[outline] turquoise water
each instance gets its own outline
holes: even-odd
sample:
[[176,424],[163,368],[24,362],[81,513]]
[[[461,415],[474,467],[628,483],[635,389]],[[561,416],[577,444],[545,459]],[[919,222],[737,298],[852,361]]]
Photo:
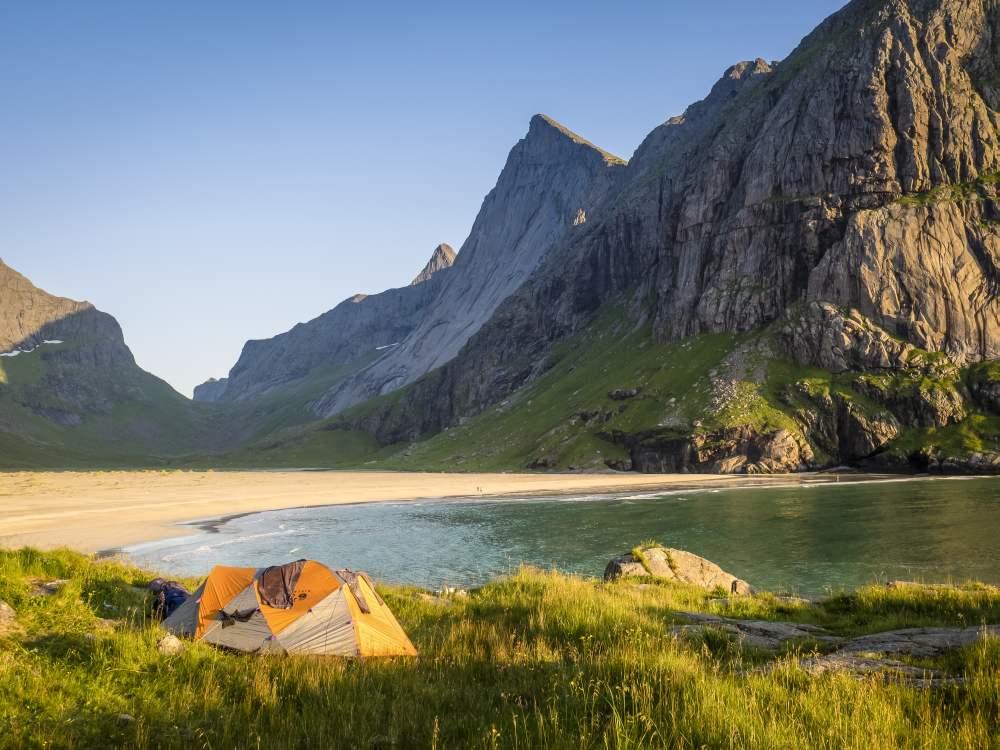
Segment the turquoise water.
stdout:
[[126,554],[143,565],[175,574],[203,575],[215,564],[265,566],[307,556],[337,567],[364,569],[384,581],[436,588],[442,585],[473,586],[526,564],[600,577],[609,558],[651,539],[707,557],[760,588],[811,595],[892,579],[956,582],[973,579],[1000,584],[1000,479],[957,478],[813,485],[803,487],[684,491],[658,495],[606,496],[386,503],[275,511],[234,518],[217,526],[217,531],[130,548]]

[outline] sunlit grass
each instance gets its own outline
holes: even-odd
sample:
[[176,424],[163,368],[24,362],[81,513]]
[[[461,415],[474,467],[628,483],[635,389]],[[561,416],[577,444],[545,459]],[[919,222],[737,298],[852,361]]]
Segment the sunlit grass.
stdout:
[[[114,562],[97,563],[71,552],[41,553],[23,550],[0,552],[0,597],[18,609],[19,628],[0,636],[0,745],[12,747],[547,747],[854,747],[987,747],[995,744],[1000,702],[1000,643],[990,640],[949,657],[948,667],[967,677],[965,686],[923,690],[874,678],[859,680],[844,676],[808,677],[794,662],[814,647],[805,643],[769,674],[752,671],[763,659],[722,638],[677,639],[668,632],[678,610],[712,611],[742,616],[811,621],[849,635],[905,625],[974,623],[1000,620],[1000,595],[992,588],[868,588],[820,606],[770,596],[725,600],[687,586],[611,584],[527,568],[463,597],[442,601],[414,588],[384,587],[383,594],[422,654],[418,659],[354,661],[322,658],[261,657],[229,654],[196,643],[174,658],[159,655],[154,646],[163,633],[145,617],[144,586],[151,574]],[[34,594],[38,580],[70,579],[55,595]]]

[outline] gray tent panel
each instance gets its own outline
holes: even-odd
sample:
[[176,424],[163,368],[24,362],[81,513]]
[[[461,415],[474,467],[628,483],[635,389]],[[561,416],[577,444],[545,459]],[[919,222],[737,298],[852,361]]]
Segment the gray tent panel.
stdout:
[[225,647],[251,652],[259,650],[271,636],[271,631],[263,615],[259,610],[259,604],[254,589],[254,585],[250,585],[230,601],[220,612],[217,620],[207,628],[201,640],[206,642]]
[[198,621],[200,602],[201,597],[204,592],[205,587],[203,583],[184,603],[167,618],[163,620],[162,626],[170,632],[178,636],[193,636],[196,632]]
[[345,589],[341,588],[332,593],[278,635],[278,641],[288,653],[339,655],[346,656],[357,656],[359,644],[355,632],[349,607],[345,597]]
[[236,622],[228,627],[221,623],[206,633],[202,640],[208,643],[247,652],[255,652],[265,647],[271,638],[271,631],[263,615],[258,611],[252,614],[246,622]]

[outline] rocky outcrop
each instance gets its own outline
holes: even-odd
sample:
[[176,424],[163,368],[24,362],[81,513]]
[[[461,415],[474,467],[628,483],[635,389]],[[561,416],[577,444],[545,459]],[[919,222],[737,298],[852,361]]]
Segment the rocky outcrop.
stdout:
[[647,546],[609,561],[604,572],[604,581],[613,581],[630,577],[650,577],[697,586],[710,591],[722,590],[729,594],[748,595],[753,593],[749,584],[727,572],[711,561],[686,551],[656,546]]
[[[569,232],[518,291],[500,306],[455,358],[411,386],[402,397],[349,420],[351,426],[373,432],[381,443],[411,440],[439,430],[499,402],[545,371],[554,344],[584,329],[603,305],[613,301],[665,341],[708,332],[748,332],[781,320],[787,311],[806,308],[805,319],[790,324],[787,335],[800,360],[836,371],[898,367],[912,348],[944,352],[958,365],[1000,356],[1000,237],[995,230],[1000,213],[993,187],[1000,164],[1000,118],[982,70],[994,70],[1000,8],[983,0],[854,0],[810,34],[788,58],[775,66],[759,60],[731,68],[706,99],[652,132],[623,170],[614,190]],[[851,456],[877,448],[898,431],[900,403],[887,404],[890,417],[862,427],[862,438],[846,437]],[[947,391],[929,394],[928,407],[908,415],[923,423],[961,418],[961,406]],[[831,418],[845,424],[870,422],[869,410],[835,403]],[[751,455],[741,444],[734,455]]]
[[849,674],[858,677],[877,675],[925,687],[933,687],[961,683],[964,679],[950,675],[939,670],[916,666],[904,660],[938,658],[958,649],[970,646],[987,637],[1000,637],[1000,625],[987,625],[961,628],[911,628],[872,634],[852,639],[831,653],[799,660],[798,666],[810,675],[819,675],[832,672]]
[[630,434],[604,434],[608,440],[625,446],[630,452],[629,468],[644,473],[719,473],[774,474],[801,471],[812,467],[814,458],[813,450],[802,437],[786,429],[763,433],[749,427],[741,427],[687,436],[679,435],[669,430]]
[[973,369],[969,374],[968,383],[971,394],[974,400],[981,409],[994,414],[1000,414],[1000,363],[990,363]]
[[843,640],[823,628],[809,624],[760,620],[749,620],[678,611],[677,615],[690,623],[672,627],[671,632],[676,635],[688,637],[692,636],[701,637],[709,630],[725,633],[733,637],[742,645],[769,650],[777,650],[785,646],[799,641],[818,642],[826,644],[836,644]]
[[412,281],[410,286],[419,284],[427,281],[437,272],[452,266],[456,257],[456,253],[449,245],[442,243],[435,248],[428,262]]
[[195,387],[193,394],[193,400],[201,402],[216,402],[221,401],[228,385],[228,378],[222,378],[220,379],[212,378],[207,381]]
[[[396,390],[453,359],[468,340],[535,271],[561,240],[593,222],[598,204],[615,188],[625,168],[623,161],[600,149],[545,115],[534,116],[527,134],[511,151],[495,186],[485,199],[471,231],[429,313],[392,351],[329,393],[316,406],[317,413],[327,417],[368,398]],[[582,210],[587,216],[586,222],[578,221]]]
[[894,414],[887,409],[871,408],[846,392],[814,387],[806,382],[799,382],[790,387],[784,397],[803,431],[826,455],[832,457],[838,463],[848,463],[871,456],[886,446],[900,434],[901,426]]
[[777,336],[784,354],[800,364],[816,366],[833,373],[840,373],[852,370],[859,371],[901,369],[908,367],[916,349],[914,345],[892,336],[854,309],[845,310],[829,303],[813,302],[789,309],[782,324],[778,327]]

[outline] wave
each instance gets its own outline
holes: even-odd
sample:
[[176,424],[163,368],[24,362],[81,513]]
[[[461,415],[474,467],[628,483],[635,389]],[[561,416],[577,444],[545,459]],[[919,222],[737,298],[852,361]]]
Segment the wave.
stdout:
[[163,562],[171,562],[183,557],[211,552],[220,548],[264,538],[270,538],[290,535],[298,533],[298,529],[284,529],[282,530],[242,535],[209,544],[200,545],[196,548],[179,550],[171,554],[165,555],[160,558]]

